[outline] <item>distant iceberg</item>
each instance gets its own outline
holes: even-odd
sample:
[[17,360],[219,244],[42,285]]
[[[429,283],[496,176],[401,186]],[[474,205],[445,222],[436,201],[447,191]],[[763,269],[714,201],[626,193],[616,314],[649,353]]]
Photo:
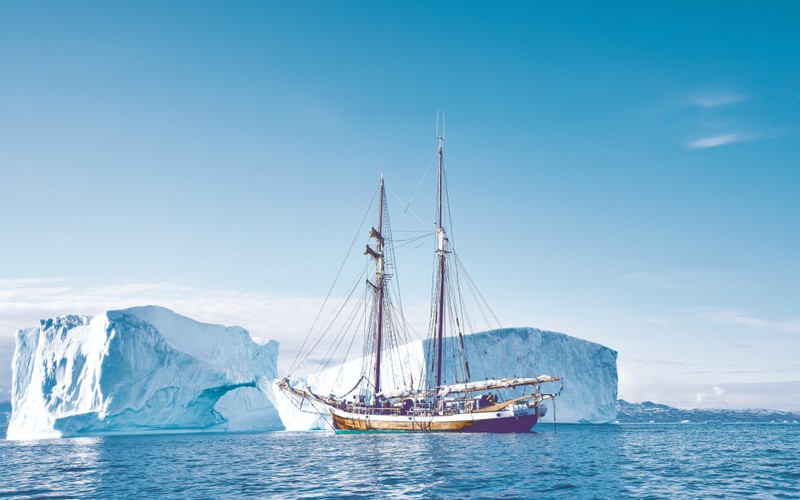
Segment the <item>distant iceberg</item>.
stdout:
[[[616,418],[618,379],[616,362],[617,352],[605,346],[560,333],[528,328],[507,328],[488,331],[464,336],[465,348],[469,362],[472,380],[492,379],[519,376],[564,376],[563,390],[558,398],[545,404],[549,410],[544,422],[552,421],[554,415],[559,423],[610,423]],[[423,366],[430,366],[432,352],[429,339],[410,343],[391,350],[383,358],[394,360],[393,365],[403,372],[399,378],[387,369],[382,372],[383,388],[384,392],[403,391],[412,383],[411,377],[423,372]],[[346,394],[361,378],[362,360],[358,359],[337,367],[298,379],[298,384],[304,388],[310,386],[318,395]],[[273,401],[287,430],[305,430],[331,428],[325,419],[308,411],[314,409],[307,406],[301,409],[298,401],[292,401],[273,385]],[[552,383],[541,386],[544,392],[558,392],[562,387]],[[506,397],[517,396],[522,392],[506,389]],[[455,352],[454,346],[446,346],[445,352]],[[457,338],[447,338],[445,342],[457,342]],[[444,372],[453,372],[447,365]]]
[[266,387],[277,375],[278,342],[272,341],[260,345],[242,328],[200,323],[160,307],[149,306],[108,312],[98,316],[66,316],[41,321],[41,326],[18,331],[13,362],[12,413],[7,432],[7,439],[30,439],[69,436],[172,432],[197,432],[245,430],[274,430],[283,428],[275,409],[258,387]]

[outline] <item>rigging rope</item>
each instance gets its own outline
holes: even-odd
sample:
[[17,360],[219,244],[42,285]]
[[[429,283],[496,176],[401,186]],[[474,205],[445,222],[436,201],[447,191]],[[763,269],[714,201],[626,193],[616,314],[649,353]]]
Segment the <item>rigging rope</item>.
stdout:
[[[329,347],[322,364],[315,372],[318,373],[327,369],[329,363],[330,363],[342,342],[346,336],[345,334],[350,331],[351,326],[356,323],[357,313],[361,308],[357,306],[366,295],[366,289],[360,298],[356,307],[355,306],[345,321],[345,325],[341,330]],[[346,361],[346,357],[342,362],[343,365]],[[362,318],[358,318],[359,322]],[[352,338],[356,338],[354,334]]]
[[328,323],[328,326],[315,337],[315,341],[298,365],[298,367],[307,361],[310,356],[322,340],[346,306],[355,290],[363,274],[361,274],[354,282],[349,289],[350,290],[347,296],[340,301],[340,306],[335,310],[335,314],[332,313],[332,316]]
[[454,251],[453,253],[461,269],[462,269],[468,280],[468,282],[471,287],[477,294],[480,298],[483,304],[488,310],[498,326],[502,327],[501,323],[483,296],[472,278],[468,272],[458,256]]
[[417,194],[419,190],[427,176],[427,175],[434,163],[438,155],[438,151],[434,151],[430,156],[431,156],[428,166],[424,173],[422,178],[418,184],[411,198],[408,202],[404,210],[404,214],[407,211]]
[[[409,208],[410,206],[410,201],[409,203],[409,207],[406,208],[406,211],[410,211],[412,215],[413,215],[426,227],[430,225],[430,223],[425,221],[415,212]],[[391,189],[392,188],[387,186],[389,192],[395,196],[401,204],[405,202]]]
[[349,256],[372,206],[380,189],[378,188],[375,192],[354,236],[350,246],[341,264],[334,280],[310,328],[288,371],[288,375],[290,375],[296,366],[299,357],[312,333],[321,314],[335,286]]
[[[344,367],[346,363],[353,345],[357,336],[358,335],[353,335],[347,350],[345,354],[342,362],[337,373],[336,380],[340,380],[342,373]],[[364,307],[361,317],[366,321],[366,307]]]

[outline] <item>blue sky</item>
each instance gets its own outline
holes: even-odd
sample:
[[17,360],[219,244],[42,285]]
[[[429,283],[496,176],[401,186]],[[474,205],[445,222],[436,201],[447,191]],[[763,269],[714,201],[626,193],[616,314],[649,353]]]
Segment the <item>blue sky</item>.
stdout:
[[[459,255],[504,325],[537,326],[600,342],[619,351],[620,396],[687,406],[799,406],[800,299],[800,200],[800,68],[799,5],[792,2],[714,2],[516,3],[198,2],[6,2],[0,6],[0,327],[0,364],[13,352],[13,329],[35,324],[39,317],[157,302],[200,320],[241,324],[257,335],[280,339],[287,352],[309,326],[374,191],[380,171],[387,173],[394,229],[420,230],[432,216],[433,176],[429,176],[406,214],[399,208],[412,197],[433,153],[436,109],[447,112],[446,162]],[[398,256],[412,322],[425,325],[431,259],[426,247]],[[8,370],[0,367],[0,392],[9,390]]]

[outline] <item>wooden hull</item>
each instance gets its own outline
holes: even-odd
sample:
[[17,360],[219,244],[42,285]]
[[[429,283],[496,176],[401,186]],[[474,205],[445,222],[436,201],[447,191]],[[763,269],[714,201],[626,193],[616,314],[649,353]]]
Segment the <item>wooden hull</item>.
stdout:
[[420,432],[485,432],[502,433],[529,432],[538,421],[539,415],[536,408],[528,409],[507,410],[498,412],[474,412],[451,415],[438,415],[416,416],[370,414],[354,413],[332,408],[331,412],[333,425],[337,431],[371,431],[384,432],[397,431]]

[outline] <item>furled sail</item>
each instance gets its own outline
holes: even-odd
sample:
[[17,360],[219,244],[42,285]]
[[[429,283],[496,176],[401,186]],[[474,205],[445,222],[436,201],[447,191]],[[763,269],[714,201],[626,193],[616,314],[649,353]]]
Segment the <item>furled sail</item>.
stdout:
[[444,396],[448,394],[489,390],[496,389],[503,389],[521,386],[532,385],[561,380],[561,377],[552,377],[546,375],[530,378],[508,378],[498,380],[494,379],[449,385],[438,387],[437,396]]

